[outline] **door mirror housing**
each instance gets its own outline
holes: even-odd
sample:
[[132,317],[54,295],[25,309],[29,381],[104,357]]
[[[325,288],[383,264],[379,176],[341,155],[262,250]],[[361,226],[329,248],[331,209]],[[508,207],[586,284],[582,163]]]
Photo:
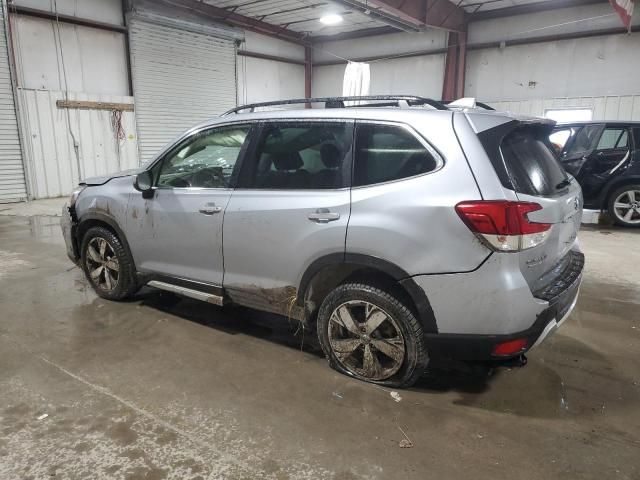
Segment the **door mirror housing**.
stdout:
[[145,170],[137,174],[134,183],[134,188],[142,193],[144,198],[150,198],[153,193],[153,180],[152,175],[150,171]]

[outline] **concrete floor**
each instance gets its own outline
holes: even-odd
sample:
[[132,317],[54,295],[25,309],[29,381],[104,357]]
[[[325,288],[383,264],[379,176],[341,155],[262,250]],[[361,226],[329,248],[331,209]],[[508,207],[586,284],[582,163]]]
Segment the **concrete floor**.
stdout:
[[[588,260],[579,305],[562,330],[529,356],[527,368],[497,371],[489,378],[441,368],[429,374],[413,389],[393,392],[353,380],[331,371],[314,345],[304,345],[285,319],[248,311],[231,311],[145,289],[134,302],[114,303],[98,299],[66,257],[56,217],[0,216],[0,479],[165,479],[414,479],[640,479],[640,232],[586,228],[579,235]],[[406,434],[413,447],[399,447]]]

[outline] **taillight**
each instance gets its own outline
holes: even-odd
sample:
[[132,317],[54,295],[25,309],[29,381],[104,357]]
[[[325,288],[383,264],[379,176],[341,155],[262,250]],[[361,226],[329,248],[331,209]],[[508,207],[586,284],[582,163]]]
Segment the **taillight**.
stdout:
[[456,211],[465,224],[489,246],[497,251],[510,252],[519,251],[534,247],[544,242],[550,233],[551,224],[531,222],[528,217],[528,213],[541,210],[542,206],[536,203],[528,202],[520,202],[496,200],[497,201],[464,201],[455,206]]

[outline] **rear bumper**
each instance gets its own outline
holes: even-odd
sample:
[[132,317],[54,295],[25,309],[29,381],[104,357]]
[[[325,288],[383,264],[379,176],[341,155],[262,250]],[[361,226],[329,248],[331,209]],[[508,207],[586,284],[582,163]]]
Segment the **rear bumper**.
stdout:
[[[565,270],[554,283],[535,293],[534,300],[548,305],[536,315],[535,320],[528,328],[511,333],[503,334],[483,334],[443,333],[427,335],[427,346],[432,357],[437,358],[444,358],[467,361],[503,361],[516,357],[536,347],[557,329],[567,319],[577,302],[584,263],[584,256],[580,251],[575,250],[570,253],[572,257]],[[526,347],[516,353],[504,356],[496,356],[492,354],[495,347],[500,344],[519,339],[526,339]],[[469,328],[473,328],[474,320],[471,316]],[[502,312],[501,308],[496,308],[496,312]]]
[[77,245],[75,241],[75,235],[76,223],[70,210],[69,206],[66,203],[63,207],[60,223],[63,237],[65,241],[67,253],[68,257],[75,263],[77,263],[79,259],[79,254]]

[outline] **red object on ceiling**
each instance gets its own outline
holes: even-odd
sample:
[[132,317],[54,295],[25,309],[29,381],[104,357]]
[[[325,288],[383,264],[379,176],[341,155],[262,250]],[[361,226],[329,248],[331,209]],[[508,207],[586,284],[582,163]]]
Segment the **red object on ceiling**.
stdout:
[[631,24],[631,19],[633,14],[634,6],[634,0],[609,0],[614,9],[620,17],[625,27],[630,28]]

